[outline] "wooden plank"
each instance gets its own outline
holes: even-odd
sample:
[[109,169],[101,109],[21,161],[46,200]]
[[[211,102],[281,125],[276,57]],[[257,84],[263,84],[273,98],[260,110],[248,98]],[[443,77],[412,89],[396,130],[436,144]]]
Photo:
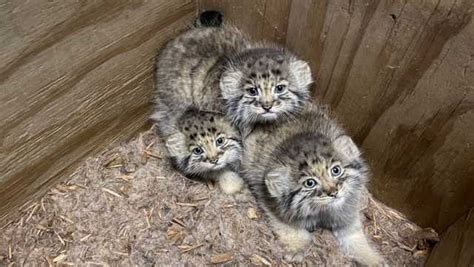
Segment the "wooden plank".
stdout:
[[[473,2],[469,0],[391,1],[372,0],[352,1],[309,1],[304,0],[282,1],[239,1],[199,0],[199,10],[215,9],[223,11],[226,20],[236,25],[255,39],[267,38],[285,44],[294,52],[310,62],[315,77],[314,94],[317,100],[331,105],[356,140],[363,148],[375,174],[370,188],[379,199],[400,210],[423,226],[433,226],[440,232],[474,205],[474,195],[470,192],[474,185],[474,45]],[[281,35],[267,29],[278,28]]]
[[328,3],[326,0],[316,1],[310,1],[296,0],[292,2],[289,20],[288,24],[286,45],[289,49],[304,59],[308,61],[311,67],[316,84],[320,83],[318,80],[322,53],[322,46],[323,42],[319,39],[324,38],[323,31],[324,22],[326,18]]
[[292,0],[280,0],[276,1],[266,0],[244,0],[240,1],[228,0],[198,0],[198,6],[200,11],[209,10],[217,10],[223,13],[225,23],[237,25],[243,32],[248,33],[256,40],[265,40],[284,44],[286,38],[287,24]]
[[0,108],[0,224],[6,221],[6,214],[13,211],[28,199],[40,194],[49,186],[68,174],[81,159],[104,148],[112,142],[125,138],[145,125],[153,92],[153,60],[161,45],[192,22],[196,9],[195,1],[55,1],[40,1],[8,1],[0,4]]
[[450,0],[422,1],[367,1],[293,1],[291,14],[289,21],[287,45],[311,60],[316,80],[314,88],[317,99],[332,106],[342,121],[362,146],[373,170],[374,176],[371,187],[378,198],[403,212],[423,226],[432,226],[441,232],[456,219],[474,205],[474,122],[474,24],[472,20],[473,2],[469,0],[459,1]]
[[474,207],[464,216],[458,220],[445,231],[441,237],[440,242],[436,244],[425,265],[426,267],[445,266],[474,266],[474,246],[472,246],[472,242],[474,239]]

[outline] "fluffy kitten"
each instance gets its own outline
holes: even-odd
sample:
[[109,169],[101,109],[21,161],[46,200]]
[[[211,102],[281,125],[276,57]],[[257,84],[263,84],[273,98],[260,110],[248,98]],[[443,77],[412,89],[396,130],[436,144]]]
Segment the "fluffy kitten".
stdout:
[[329,116],[323,109],[308,104],[304,110],[296,119],[282,124],[256,128],[244,142],[245,149],[242,162],[242,173],[258,202],[268,215],[275,231],[288,252],[287,259],[293,261],[302,261],[304,248],[313,240],[310,232],[318,228],[331,230],[344,251],[360,263],[372,266],[382,264],[383,260],[369,244],[364,234],[359,213],[361,200],[368,177],[368,168],[357,147],[350,138]]
[[188,177],[200,180],[217,180],[224,192],[231,194],[239,191],[243,184],[242,179],[235,173],[239,166],[241,151],[241,143],[239,131],[223,114],[224,108],[220,96],[218,76],[219,62],[224,54],[235,53],[239,47],[245,47],[245,40],[235,32],[231,34],[224,32],[214,35],[215,29],[201,27],[186,32],[170,42],[166,46],[161,52],[157,60],[155,109],[151,117],[156,123],[158,133],[165,143],[173,163],[180,171]]
[[[225,112],[239,128],[243,134],[249,133],[255,124],[274,122],[283,118],[292,117],[297,114],[309,97],[309,86],[312,82],[311,72],[308,64],[284,49],[276,46],[262,43],[257,44],[250,42],[237,28],[226,26],[219,26],[222,21],[222,15],[214,11],[209,11],[201,14],[197,25],[207,24],[214,27],[200,27],[194,28],[184,33],[168,44],[160,57],[158,75],[159,86],[171,89],[157,92],[157,101],[169,106],[172,113],[183,105],[195,104],[199,109],[220,111]],[[176,98],[181,101],[175,102]]]
[[307,63],[297,58],[289,52],[278,47],[259,44],[236,55],[230,56],[225,64],[225,68],[220,80],[220,88],[226,105],[227,113],[242,131],[244,136],[248,134],[256,124],[272,124],[296,116],[309,98],[309,87],[312,82],[311,72]]

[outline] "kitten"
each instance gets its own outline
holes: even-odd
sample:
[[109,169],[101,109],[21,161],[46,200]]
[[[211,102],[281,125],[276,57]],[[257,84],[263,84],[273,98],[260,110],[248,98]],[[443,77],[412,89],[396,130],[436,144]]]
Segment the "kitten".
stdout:
[[200,27],[186,32],[167,44],[158,57],[157,62],[155,107],[151,117],[156,123],[158,135],[164,140],[170,157],[175,167],[187,177],[199,180],[217,180],[222,189],[225,193],[232,194],[237,192],[241,189],[243,182],[236,172],[239,165],[242,147],[239,131],[225,116],[218,83],[218,64],[224,54],[231,54],[241,47],[245,47],[245,40],[234,31],[232,35],[225,32],[214,34],[215,30],[211,28]]
[[228,121],[224,115],[214,112],[205,112],[189,108],[177,121],[177,127],[178,131],[169,137],[166,144],[171,156],[172,162],[175,167],[190,178],[197,179],[212,179],[217,178],[220,186],[225,193],[230,194],[238,192],[241,188],[243,183],[240,177],[235,173],[239,168],[242,151],[242,146],[238,130]]
[[168,44],[160,57],[157,76],[161,86],[170,89],[164,90],[158,90],[156,99],[171,108],[171,112],[183,105],[195,104],[199,109],[211,110],[225,112],[233,122],[241,131],[245,135],[252,130],[255,124],[264,123],[273,123],[283,118],[294,117],[309,98],[309,87],[312,82],[311,72],[308,64],[284,49],[276,46],[262,43],[256,44],[248,40],[238,29],[228,26],[222,26],[222,14],[215,11],[203,12],[195,25],[206,25],[210,27],[200,27],[194,28],[184,33]]
[[244,136],[251,132],[254,127],[259,124],[272,124],[290,118],[294,118],[309,99],[309,87],[312,82],[311,72],[308,64],[297,58],[289,52],[279,47],[259,44],[236,55],[229,57],[220,80],[220,86],[228,114],[241,130]]
[[287,260],[294,261],[302,261],[304,248],[312,241],[311,232],[319,228],[331,230],[343,250],[360,263],[372,266],[382,264],[383,260],[371,246],[364,235],[359,210],[368,177],[368,168],[357,147],[352,140],[323,109],[309,104],[296,119],[277,125],[256,128],[244,142],[245,149],[242,161],[242,173],[256,199],[268,216],[275,232],[288,251]]
[[237,29],[229,27],[214,27],[212,23],[209,27],[201,26],[188,30],[169,42],[161,52],[158,58],[156,75],[157,87],[155,98],[157,103],[156,107],[159,111],[158,103],[166,105],[171,112],[180,111],[185,107],[192,106],[200,110],[214,111],[226,113],[226,111],[219,86],[220,77],[228,56],[238,54],[250,47],[250,43]]

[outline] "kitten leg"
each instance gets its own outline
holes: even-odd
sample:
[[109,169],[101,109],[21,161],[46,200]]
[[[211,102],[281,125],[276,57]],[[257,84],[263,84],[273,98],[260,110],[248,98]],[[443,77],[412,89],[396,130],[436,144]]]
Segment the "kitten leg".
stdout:
[[363,231],[361,223],[359,222],[346,227],[339,230],[334,231],[333,233],[343,251],[353,258],[356,261],[361,264],[369,266],[384,266],[384,260],[378,253],[369,243]]
[[236,173],[232,171],[226,171],[228,170],[224,171],[217,177],[219,185],[223,192],[230,195],[236,193],[240,191],[244,183],[241,177]]
[[312,240],[312,235],[305,229],[301,229],[295,228],[289,225],[282,222],[275,218],[270,218],[271,224],[273,227],[273,229],[282,244],[283,244],[286,251],[286,255],[284,257],[285,261],[290,262],[302,262],[304,259],[304,252],[307,246],[308,247]]

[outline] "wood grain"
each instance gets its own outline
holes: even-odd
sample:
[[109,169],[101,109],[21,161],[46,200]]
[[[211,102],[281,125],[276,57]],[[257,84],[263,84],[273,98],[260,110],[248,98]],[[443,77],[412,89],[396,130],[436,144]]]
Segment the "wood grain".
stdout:
[[[430,226],[442,231],[474,205],[474,197],[468,188],[474,188],[474,111],[474,80],[473,76],[474,64],[474,25],[472,21],[472,1],[407,2],[395,1],[346,1],[345,5],[335,1],[329,1],[325,6],[324,24],[322,28],[313,25],[310,34],[320,41],[315,50],[308,53],[315,69],[316,83],[314,88],[317,99],[332,106],[342,121],[362,146],[373,170],[372,190],[379,199],[403,212],[423,226]],[[290,17],[289,30],[306,27]],[[297,39],[291,38],[286,42],[297,51],[300,45]],[[312,50],[303,44],[302,51]],[[304,3],[295,1],[293,5]]]
[[76,162],[113,141],[127,136],[145,123],[152,89],[152,58],[161,45],[190,22],[196,11],[213,9],[222,11],[227,22],[235,24],[257,40],[265,39],[284,44],[310,62],[315,76],[314,96],[317,100],[330,104],[364,150],[373,170],[372,190],[379,199],[402,211],[421,225],[434,227],[441,232],[474,205],[474,56],[474,39],[473,4],[471,0],[388,1],[376,0],[347,1],[281,0],[115,1],[53,1],[0,1],[0,159],[0,218],[17,206],[69,172]]
[[166,41],[190,24],[195,14],[197,4],[193,1],[105,1],[7,1],[0,4],[0,108],[0,174],[0,223],[5,222],[7,213],[13,214],[16,208],[30,198],[43,193],[46,188],[68,174],[81,159],[102,149],[111,143],[129,136],[146,124],[153,88],[153,59],[160,47]]
[[471,209],[466,215],[459,219],[445,231],[441,237],[441,241],[435,246],[428,259],[425,265],[426,267],[447,266],[474,266],[474,248],[471,243],[474,239],[474,209]]
[[224,14],[224,21],[238,26],[244,33],[249,33],[251,37],[257,40],[265,40],[285,44],[288,19],[290,10],[291,0],[279,0],[275,1],[267,0],[244,0],[240,1],[228,0],[198,0],[198,7],[200,11],[211,10],[218,10]]
[[[286,44],[294,52],[310,62],[315,78],[314,95],[317,100],[330,104],[344,124],[363,148],[375,174],[370,188],[378,198],[398,209],[423,226],[431,226],[441,232],[474,205],[474,112],[474,24],[472,20],[473,4],[472,0],[386,1],[379,0],[343,1],[314,0],[272,1],[222,1],[200,0],[199,9],[215,9],[223,11],[225,21],[235,24],[256,39],[264,38]],[[277,38],[272,28],[280,29]],[[273,22],[274,27],[266,25]]]

